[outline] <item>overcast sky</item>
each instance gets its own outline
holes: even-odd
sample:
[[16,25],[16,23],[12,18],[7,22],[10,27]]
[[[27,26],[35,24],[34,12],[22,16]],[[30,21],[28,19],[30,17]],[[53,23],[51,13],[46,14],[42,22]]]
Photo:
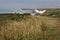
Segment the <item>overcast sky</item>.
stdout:
[[60,0],[0,0],[0,8],[60,8]]

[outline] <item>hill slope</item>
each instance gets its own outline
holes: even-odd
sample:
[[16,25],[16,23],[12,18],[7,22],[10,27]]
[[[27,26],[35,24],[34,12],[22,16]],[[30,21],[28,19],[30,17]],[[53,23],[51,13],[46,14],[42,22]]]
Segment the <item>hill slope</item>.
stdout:
[[60,28],[59,30],[60,26],[60,20],[59,22],[60,19],[58,18],[49,17],[45,16],[38,16],[40,17],[32,16],[28,15],[30,16],[26,15],[22,16],[24,15],[20,16],[22,15],[3,15],[1,16],[0,17],[0,39],[3,40],[57,40],[55,39],[60,40],[59,34],[60,32],[59,33]]

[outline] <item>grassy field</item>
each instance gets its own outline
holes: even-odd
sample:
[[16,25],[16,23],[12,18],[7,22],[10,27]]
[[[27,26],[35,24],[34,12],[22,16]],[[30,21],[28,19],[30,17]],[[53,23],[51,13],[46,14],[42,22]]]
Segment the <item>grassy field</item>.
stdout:
[[[27,15],[13,14],[0,14],[0,40],[60,40],[60,10],[59,9],[57,10],[53,9],[55,10],[51,10],[47,9],[48,11],[41,16],[37,16],[39,17],[35,16]],[[52,15],[56,15],[57,16],[52,16]],[[48,15],[47,16],[47,14],[48,14]],[[44,16],[43,17],[43,15],[44,15]]]
[[29,15],[25,15],[13,14],[0,14],[0,40],[60,40],[60,18],[56,17],[46,16],[37,16],[39,17]]

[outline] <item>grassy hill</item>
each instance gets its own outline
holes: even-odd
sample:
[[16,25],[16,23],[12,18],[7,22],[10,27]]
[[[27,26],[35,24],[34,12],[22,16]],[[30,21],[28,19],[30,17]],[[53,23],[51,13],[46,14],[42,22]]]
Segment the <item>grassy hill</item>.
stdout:
[[37,16],[39,17],[29,15],[25,15],[13,14],[4,14],[2,15],[1,13],[0,18],[0,40],[60,40],[60,20],[59,22],[60,18],[56,18],[58,17],[55,18],[56,17],[44,16]]

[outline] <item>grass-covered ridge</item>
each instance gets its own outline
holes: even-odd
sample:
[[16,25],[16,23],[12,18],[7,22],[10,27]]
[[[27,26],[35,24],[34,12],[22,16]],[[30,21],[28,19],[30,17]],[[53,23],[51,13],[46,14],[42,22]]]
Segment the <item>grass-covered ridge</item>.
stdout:
[[60,28],[59,30],[60,26],[60,20],[59,22],[60,19],[58,18],[51,17],[45,16],[40,16],[38,17],[29,15],[25,15],[13,14],[4,14],[2,15],[1,13],[0,18],[0,40],[60,40],[60,36],[59,38],[60,34],[59,36],[60,31],[59,33]]

